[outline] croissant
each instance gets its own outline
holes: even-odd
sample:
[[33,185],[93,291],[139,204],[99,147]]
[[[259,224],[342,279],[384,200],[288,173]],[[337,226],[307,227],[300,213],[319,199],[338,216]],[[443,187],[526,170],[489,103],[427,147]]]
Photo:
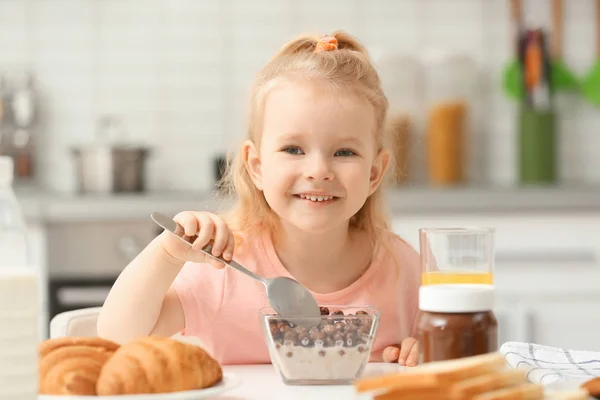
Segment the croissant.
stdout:
[[201,348],[197,346],[181,342],[171,338],[149,337],[142,337],[121,346],[104,366],[98,379],[96,389],[98,395],[117,395],[132,394],[165,393],[206,388],[214,385],[222,380],[222,369],[218,362]]
[[57,395],[95,395],[97,380],[104,365],[114,353],[115,343],[110,343],[107,348],[98,341],[89,342],[76,340],[68,341],[56,341],[51,339],[49,343],[42,343],[40,347],[39,380],[39,393]]
[[45,340],[39,344],[38,351],[40,359],[45,357],[48,354],[54,350],[62,347],[79,345],[82,346],[98,347],[113,352],[119,348],[119,344],[112,342],[112,341],[97,337],[62,337],[60,338],[54,338]]

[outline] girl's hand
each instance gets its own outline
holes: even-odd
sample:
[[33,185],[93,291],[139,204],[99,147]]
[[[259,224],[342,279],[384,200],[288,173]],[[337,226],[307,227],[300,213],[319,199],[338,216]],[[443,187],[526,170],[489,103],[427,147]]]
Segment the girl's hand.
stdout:
[[407,337],[402,341],[400,345],[389,346],[383,350],[383,361],[390,363],[396,362],[401,365],[410,366],[416,366],[418,361],[419,353],[418,344],[417,340],[411,337]]
[[163,232],[161,235],[161,243],[165,251],[180,262],[189,262],[208,263],[217,268],[223,268],[224,264],[207,256],[200,250],[212,240],[212,254],[215,256],[221,256],[228,261],[232,259],[234,248],[234,239],[233,234],[223,219],[217,215],[207,212],[184,211],[176,215],[173,219],[181,225],[184,229],[186,236],[198,236],[191,247],[169,232]]

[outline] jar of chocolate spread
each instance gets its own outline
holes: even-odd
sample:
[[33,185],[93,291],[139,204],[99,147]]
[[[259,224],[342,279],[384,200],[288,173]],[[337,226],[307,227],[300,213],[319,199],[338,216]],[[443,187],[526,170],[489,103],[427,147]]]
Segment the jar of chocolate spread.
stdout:
[[497,321],[493,312],[494,302],[494,289],[492,285],[482,284],[439,284],[439,285],[420,286],[419,297],[418,338],[420,346],[421,358],[422,363],[455,359],[497,351],[498,347],[497,330]]

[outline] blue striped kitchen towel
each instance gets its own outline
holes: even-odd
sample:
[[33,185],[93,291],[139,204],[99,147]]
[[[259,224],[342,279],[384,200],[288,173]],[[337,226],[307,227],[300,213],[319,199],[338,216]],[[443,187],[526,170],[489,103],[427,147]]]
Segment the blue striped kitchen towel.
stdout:
[[500,351],[504,356],[510,368],[527,370],[527,379],[531,382],[543,385],[547,385],[564,382],[579,384],[600,375],[600,352],[572,350],[530,343],[516,342],[506,342],[501,346]]

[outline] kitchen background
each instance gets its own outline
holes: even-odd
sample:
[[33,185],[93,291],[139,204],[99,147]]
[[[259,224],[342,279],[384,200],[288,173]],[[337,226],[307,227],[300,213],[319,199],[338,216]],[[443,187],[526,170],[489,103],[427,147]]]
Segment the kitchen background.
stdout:
[[[6,74],[32,71],[40,97],[40,120],[32,139],[36,147],[35,171],[40,183],[56,191],[75,190],[74,164],[69,147],[93,140],[100,117],[109,113],[121,119],[127,140],[150,146],[147,183],[150,190],[206,190],[212,185],[212,158],[227,150],[232,141],[244,132],[244,114],[247,89],[255,71],[268,60],[282,43],[301,33],[345,29],[365,42],[374,59],[382,64],[391,53],[403,53],[426,59],[432,51],[460,52],[472,58],[478,75],[462,83],[472,96],[478,122],[471,137],[471,181],[483,184],[512,184],[516,178],[516,103],[509,101],[501,89],[502,71],[514,56],[508,0],[459,0],[295,1],[175,0],[54,0],[0,1],[0,70]],[[579,96],[559,95],[560,131],[560,176],[564,182],[600,182],[600,113]],[[564,7],[564,60],[572,70],[583,76],[595,61],[594,0],[566,0]],[[524,21],[550,28],[552,7],[551,0],[523,0]]]
[[[217,161],[243,134],[247,91],[254,74],[284,42],[303,32],[327,33],[341,28],[363,40],[381,73],[394,114],[401,109],[410,113],[410,140],[406,143],[407,179],[390,193],[395,230],[418,247],[417,229],[426,226],[459,225],[488,225],[497,228],[497,284],[502,340],[525,340],[554,345],[600,349],[596,333],[600,328],[598,280],[600,273],[600,111],[578,93],[563,91],[556,93],[557,131],[556,178],[523,186],[518,164],[518,102],[507,97],[502,84],[503,72],[516,56],[509,0],[332,0],[328,1],[212,0],[0,0],[0,95],[4,102],[4,117],[0,119],[0,152],[16,155],[18,175],[15,186],[27,220],[32,262],[44,276],[43,305],[46,320],[62,310],[99,305],[117,274],[157,232],[147,216],[154,210],[173,214],[184,209],[217,207],[221,202],[207,196],[214,185]],[[428,178],[425,139],[429,107],[451,92],[468,103],[469,129],[464,144],[466,152],[447,166],[465,165],[464,176]],[[564,0],[563,62],[579,77],[589,73],[596,59],[595,0]],[[142,190],[117,193],[111,187],[108,164],[92,173],[80,164],[72,149],[101,144],[101,140],[149,149],[142,166],[119,169],[121,184],[132,190],[143,179]],[[542,26],[551,34],[552,0],[523,0],[523,21],[529,27]],[[82,193],[78,173],[84,172],[87,185],[92,181],[97,193]],[[407,130],[401,119],[397,127],[398,136]]]

